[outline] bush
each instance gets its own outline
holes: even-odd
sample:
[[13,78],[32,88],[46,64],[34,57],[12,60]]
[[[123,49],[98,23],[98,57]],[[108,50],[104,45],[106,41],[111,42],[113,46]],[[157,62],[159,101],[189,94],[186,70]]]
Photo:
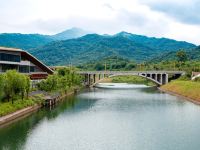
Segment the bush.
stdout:
[[196,77],[194,81],[196,82],[200,82],[200,77],[197,77],[197,79]]
[[58,90],[65,91],[65,92],[73,86],[80,85],[81,81],[81,77],[77,74],[76,74],[74,69],[64,68],[60,69],[59,69],[57,74],[55,74],[50,76],[49,75],[47,79],[42,81],[38,84],[38,88],[41,90],[49,92]]
[[33,106],[35,103],[32,99],[28,99],[23,101],[19,100],[16,101],[15,100],[14,105],[10,102],[8,102],[0,103],[0,117],[16,111],[24,108],[29,106]]
[[182,75],[182,76],[178,78],[178,80],[183,81],[187,81],[191,80],[191,76],[190,78],[186,73],[186,75]]

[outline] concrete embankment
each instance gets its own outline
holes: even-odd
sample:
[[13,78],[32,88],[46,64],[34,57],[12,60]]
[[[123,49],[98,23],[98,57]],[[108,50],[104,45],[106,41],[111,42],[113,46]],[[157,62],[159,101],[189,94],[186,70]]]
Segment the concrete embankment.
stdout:
[[0,117],[0,127],[4,125],[8,124],[13,121],[18,119],[19,118],[20,118],[29,114],[36,111],[40,108],[41,108],[41,105],[36,105],[32,106],[19,110],[15,112],[2,117]]

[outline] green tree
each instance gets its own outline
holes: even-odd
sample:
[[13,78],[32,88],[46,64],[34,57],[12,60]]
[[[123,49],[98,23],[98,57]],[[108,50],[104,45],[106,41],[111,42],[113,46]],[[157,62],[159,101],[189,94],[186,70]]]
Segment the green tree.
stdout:
[[0,78],[0,102],[2,100],[4,93],[4,88],[5,80],[4,82],[4,77],[1,73]]
[[30,83],[31,83],[29,75],[28,77],[27,75],[25,79],[26,83],[25,89],[26,91],[26,96],[28,100],[28,96],[30,91],[31,86]]
[[18,82],[18,87],[16,87],[20,89],[18,89],[20,94],[21,94],[21,98],[23,101],[26,90],[26,84],[27,84],[26,80],[26,76],[21,74],[19,76],[18,74],[17,84]]
[[176,56],[179,62],[185,62],[187,59],[187,55],[185,51],[183,50],[179,50],[176,54]]

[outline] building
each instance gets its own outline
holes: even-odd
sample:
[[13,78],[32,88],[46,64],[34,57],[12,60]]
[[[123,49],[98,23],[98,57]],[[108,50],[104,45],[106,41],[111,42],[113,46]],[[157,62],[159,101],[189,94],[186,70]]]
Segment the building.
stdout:
[[30,79],[33,80],[38,80],[47,78],[48,74],[53,74],[53,71],[47,66],[40,61],[29,53],[20,49],[19,49],[0,47],[0,73],[6,72],[8,70],[14,69],[21,73],[27,74],[30,75]]

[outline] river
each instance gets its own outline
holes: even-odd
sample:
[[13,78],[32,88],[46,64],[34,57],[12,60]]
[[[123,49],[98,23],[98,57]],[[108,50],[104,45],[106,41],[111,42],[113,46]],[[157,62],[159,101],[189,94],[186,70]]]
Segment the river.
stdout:
[[159,92],[156,88],[140,87],[141,88],[119,89],[109,89],[97,88],[84,90],[76,95],[67,98],[61,102],[56,107],[49,109],[42,109],[35,113],[6,127],[0,128],[0,150],[196,150],[200,149],[200,106],[194,104],[177,97],[164,93]]

